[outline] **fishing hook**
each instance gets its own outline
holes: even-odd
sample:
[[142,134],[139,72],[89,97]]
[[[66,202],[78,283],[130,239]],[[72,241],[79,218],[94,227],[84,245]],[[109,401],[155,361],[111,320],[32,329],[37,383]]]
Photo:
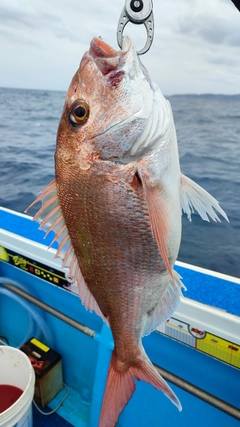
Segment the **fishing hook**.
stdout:
[[126,0],[125,5],[120,16],[117,28],[117,39],[119,47],[122,48],[123,34],[124,29],[126,25],[129,21],[135,24],[144,24],[147,32],[147,40],[145,46],[141,50],[137,52],[139,56],[140,55],[144,54],[150,49],[153,39],[154,34],[154,30],[153,7],[152,0]]

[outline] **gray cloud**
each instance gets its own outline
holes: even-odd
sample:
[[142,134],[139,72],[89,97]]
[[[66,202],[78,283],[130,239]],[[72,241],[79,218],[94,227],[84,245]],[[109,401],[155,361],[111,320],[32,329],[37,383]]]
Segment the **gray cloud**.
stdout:
[[19,37],[19,33],[15,31],[10,27],[6,28],[0,25],[0,38],[4,44],[9,42],[15,45],[28,46],[32,46],[38,48],[42,45],[36,40],[31,38],[28,34],[22,34],[20,39]]
[[0,4],[0,9],[1,25],[10,25],[18,28],[23,28],[27,29],[28,28],[37,30],[49,26],[49,24],[59,23],[59,19],[56,15],[48,13],[43,10],[42,9],[40,15],[37,9],[31,9],[29,10],[21,8],[17,8],[13,9],[10,4]]
[[240,46],[240,15],[238,23],[235,19],[233,23],[227,18],[216,16],[204,14],[200,14],[191,18],[190,16],[184,17],[179,21],[178,26],[178,31],[181,33],[192,37],[204,39],[210,43],[219,45],[223,44],[231,46]]
[[227,57],[226,55],[222,56],[221,57],[218,53],[214,56],[209,58],[209,62],[215,65],[220,66],[227,65],[225,66],[232,67],[238,67],[240,70],[240,58],[238,57],[232,58],[234,57]]
[[[114,9],[112,4],[108,5],[107,11],[103,8],[101,3],[91,0],[87,2],[78,2],[71,0],[60,2],[56,0],[51,0],[50,3],[45,0],[41,0],[40,3],[34,3],[23,0],[25,7],[22,4],[13,8],[9,2],[0,4],[0,29],[6,32],[5,37],[9,36],[9,39],[14,40],[11,30],[16,34],[21,34],[21,37],[16,37],[15,41],[22,42],[22,35],[27,33],[32,38],[38,39],[40,43],[41,38],[52,37],[56,36],[59,39],[66,39],[73,43],[85,42],[89,41],[91,32],[95,30],[101,35],[106,33],[110,29],[114,27],[114,22],[109,17],[113,12]],[[115,25],[117,25],[117,19]]]
[[[70,80],[78,65],[82,55],[86,51],[93,36],[100,35],[109,43],[117,48],[116,30],[119,17],[125,0],[103,1],[90,0],[86,1],[66,0],[40,0],[36,1],[22,0],[0,0],[0,85],[18,87],[61,89],[65,90],[69,84]],[[164,93],[215,92],[239,92],[240,82],[239,72],[240,44],[240,15],[230,0],[154,0],[155,36],[152,48],[142,59],[153,79],[157,82]],[[142,47],[146,36],[144,26],[127,26],[125,34],[130,33],[138,48]],[[19,63],[16,68],[16,57]]]
[[0,4],[1,25],[12,26],[12,25],[17,26],[25,26],[34,28],[33,21],[33,19],[29,20],[29,14],[20,10],[16,10],[12,9],[5,4]]
[[53,11],[52,13],[45,11],[43,7],[39,10],[36,8],[24,9],[20,8],[12,9],[7,3],[5,6],[3,3],[0,7],[0,30],[3,35],[5,32],[5,38],[20,44],[26,42],[36,46],[41,44],[41,39],[45,45],[45,39],[48,37],[66,38],[72,42],[79,42],[80,38],[82,41],[82,34],[79,34],[79,29],[75,27],[75,33],[66,23],[64,19]]

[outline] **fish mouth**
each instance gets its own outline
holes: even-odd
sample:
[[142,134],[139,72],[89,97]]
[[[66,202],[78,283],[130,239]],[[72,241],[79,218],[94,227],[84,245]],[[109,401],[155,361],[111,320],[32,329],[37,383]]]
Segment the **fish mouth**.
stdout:
[[126,58],[129,51],[133,45],[129,37],[123,37],[123,45],[121,50],[116,50],[100,38],[98,37],[94,37],[90,44],[90,48],[88,53],[92,58],[102,73],[104,75],[105,75],[114,70],[118,70],[123,68],[127,60]]
[[118,51],[113,48],[103,40],[99,37],[94,37],[90,45],[89,54],[94,58],[102,57],[107,58],[109,58],[114,57],[118,55]]

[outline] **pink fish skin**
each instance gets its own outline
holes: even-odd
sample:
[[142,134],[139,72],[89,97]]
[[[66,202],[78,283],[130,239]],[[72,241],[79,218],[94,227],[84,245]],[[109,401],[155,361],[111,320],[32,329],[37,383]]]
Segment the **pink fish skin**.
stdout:
[[161,391],[181,410],[180,402],[172,390],[155,369],[145,353],[141,341],[142,336],[148,334],[169,317],[179,304],[182,284],[178,274],[172,269],[178,254],[181,238],[181,223],[182,209],[190,218],[194,209],[206,220],[220,221],[215,210],[227,219],[226,215],[214,198],[188,178],[181,174],[174,121],[170,105],[157,86],[153,83],[138,57],[132,41],[125,36],[122,50],[117,51],[97,37],[92,40],[89,51],[85,53],[69,88],[58,131],[55,159],[56,177],[41,193],[37,201],[41,200],[43,204],[34,219],[42,223],[40,228],[49,231],[54,229],[59,246],[56,256],[62,257],[64,267],[69,268],[69,274],[78,283],[80,298],[87,309],[96,311],[111,327],[114,340],[114,348],[111,359],[99,423],[99,427],[114,427],[120,414],[135,390],[135,379],[148,382]]

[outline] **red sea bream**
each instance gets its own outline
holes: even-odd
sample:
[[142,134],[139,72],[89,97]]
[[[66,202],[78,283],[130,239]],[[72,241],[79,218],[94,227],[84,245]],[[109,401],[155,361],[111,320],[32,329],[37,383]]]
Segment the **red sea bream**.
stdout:
[[148,73],[141,63],[131,39],[124,37],[122,50],[117,51],[97,37],[92,40],[89,51],[85,53],[69,88],[58,130],[55,159],[55,180],[43,189],[38,199],[42,201],[42,207],[36,215],[35,220],[40,221],[42,229],[55,232],[55,239],[60,244],[56,255],[62,258],[64,267],[69,268],[69,274],[78,284],[80,298],[87,309],[95,311],[110,325],[114,340],[114,348],[110,364],[99,424],[100,427],[114,427],[120,414],[135,390],[135,379],[148,382],[161,391],[181,410],[181,406],[177,397],[153,366],[143,348],[141,338],[152,331],[162,322],[169,318],[178,305],[182,285],[179,275],[172,269],[178,254],[181,238],[182,209],[190,218],[194,209],[205,219],[219,220],[216,210],[226,219],[226,215],[214,198],[180,172],[177,139],[171,107],[156,84],[151,81]]

